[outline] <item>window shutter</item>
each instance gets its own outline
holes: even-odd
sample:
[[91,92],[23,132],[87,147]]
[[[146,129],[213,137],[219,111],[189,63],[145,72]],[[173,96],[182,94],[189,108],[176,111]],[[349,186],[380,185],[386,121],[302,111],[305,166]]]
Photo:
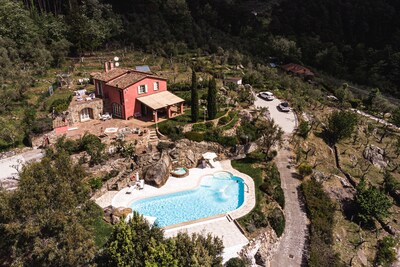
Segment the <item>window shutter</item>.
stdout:
[[138,94],[140,94],[140,86],[138,86]]
[[145,91],[147,94],[148,90],[148,87],[146,83],[145,87]]

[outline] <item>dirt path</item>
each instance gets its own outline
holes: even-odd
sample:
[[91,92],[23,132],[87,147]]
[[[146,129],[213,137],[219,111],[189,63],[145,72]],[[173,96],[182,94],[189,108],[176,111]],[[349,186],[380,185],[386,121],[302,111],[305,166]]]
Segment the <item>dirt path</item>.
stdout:
[[286,137],[285,143],[282,148],[278,153],[276,160],[276,163],[281,175],[281,183],[285,198],[285,207],[284,211],[286,223],[285,230],[281,240],[276,254],[272,258],[269,266],[273,267],[307,266],[304,263],[306,258],[307,252],[306,240],[308,235],[307,218],[300,191],[300,187],[301,181],[296,178],[294,168],[288,168],[289,162],[289,158],[293,153],[287,149],[289,145]]

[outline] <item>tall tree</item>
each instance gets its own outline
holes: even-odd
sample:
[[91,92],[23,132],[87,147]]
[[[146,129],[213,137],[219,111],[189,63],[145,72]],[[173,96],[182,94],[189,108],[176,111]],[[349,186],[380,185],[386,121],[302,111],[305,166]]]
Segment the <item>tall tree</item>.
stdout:
[[196,74],[194,68],[192,71],[192,75],[191,94],[191,114],[192,122],[197,122],[199,118],[199,100],[197,88],[197,79]]
[[213,78],[209,80],[208,88],[207,103],[208,115],[208,119],[211,120],[215,119],[217,114],[217,93],[216,82],[215,78]]
[[264,151],[267,155],[268,155],[272,147],[276,145],[280,146],[282,144],[283,140],[283,135],[284,133],[282,129],[276,124],[275,123],[273,119],[272,119],[267,120],[261,118],[257,120],[256,124],[255,124],[257,129],[261,134],[261,144]]
[[95,216],[94,211],[98,215],[93,202],[89,200],[87,188],[82,181],[86,174],[80,165],[72,163],[67,153],[61,152],[53,155],[54,159],[46,157],[39,163],[34,163],[24,168],[20,175],[19,187],[13,192],[0,192],[0,236],[4,237],[0,239],[0,266],[86,266],[92,263],[96,250],[93,239],[93,234],[90,226]]
[[392,205],[392,203],[388,197],[382,192],[378,188],[371,186],[367,186],[365,179],[363,178],[357,187],[357,192],[355,198],[355,202],[357,206],[358,218],[364,223],[371,223],[374,219],[381,220],[386,218],[389,213],[389,209]]
[[328,117],[328,121],[326,126],[324,130],[324,137],[329,146],[334,146],[338,142],[343,139],[350,137],[354,130],[356,126],[358,121],[357,119],[357,115],[353,113],[345,111],[335,111]]

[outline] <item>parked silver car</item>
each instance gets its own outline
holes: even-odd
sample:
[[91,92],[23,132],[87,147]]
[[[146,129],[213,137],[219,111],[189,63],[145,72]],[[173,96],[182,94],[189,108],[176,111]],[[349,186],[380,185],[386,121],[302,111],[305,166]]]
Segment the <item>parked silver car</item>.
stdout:
[[259,97],[266,100],[271,101],[275,98],[274,97],[273,93],[269,92],[263,92],[259,94]]
[[281,102],[278,106],[279,110],[283,112],[289,112],[290,110],[290,108],[288,102]]

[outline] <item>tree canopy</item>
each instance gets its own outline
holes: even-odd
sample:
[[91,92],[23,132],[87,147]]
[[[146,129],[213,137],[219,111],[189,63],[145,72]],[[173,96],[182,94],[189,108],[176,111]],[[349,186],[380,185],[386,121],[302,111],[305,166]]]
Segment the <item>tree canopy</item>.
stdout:
[[91,265],[96,251],[93,239],[93,232],[90,225],[93,220],[99,216],[99,211],[89,199],[87,186],[83,183],[83,179],[86,175],[81,166],[71,162],[68,154],[60,151],[53,159],[46,157],[40,162],[24,167],[20,175],[19,187],[13,192],[0,192],[0,232],[2,237],[0,241],[0,261],[2,265],[9,265],[20,264],[24,266],[72,266]]
[[358,122],[357,115],[351,112],[345,111],[335,111],[329,115],[327,123],[323,133],[325,139],[328,144],[332,146],[338,142],[346,138],[350,137],[354,130]]
[[162,230],[156,226],[150,226],[141,215],[134,213],[133,218],[127,223],[123,220],[118,224],[114,226],[113,232],[102,253],[98,260],[100,266],[163,266],[222,266],[222,259],[221,255],[223,248],[221,240],[210,235],[204,236],[195,234],[191,236],[187,234],[179,233],[176,237],[168,239],[164,238]]
[[197,122],[199,118],[199,100],[197,88],[197,78],[196,73],[193,69],[192,71],[192,75],[191,92],[191,114],[192,122]]
[[381,220],[386,218],[389,213],[389,209],[392,205],[391,200],[382,192],[378,188],[371,186],[367,186],[365,179],[362,179],[360,183],[357,187],[357,192],[355,198],[355,202],[358,208],[358,217],[362,223],[371,223],[375,219]]
[[207,99],[207,104],[208,118],[211,120],[215,119],[218,111],[217,108],[217,93],[216,82],[215,78],[213,78],[209,80],[208,90]]

